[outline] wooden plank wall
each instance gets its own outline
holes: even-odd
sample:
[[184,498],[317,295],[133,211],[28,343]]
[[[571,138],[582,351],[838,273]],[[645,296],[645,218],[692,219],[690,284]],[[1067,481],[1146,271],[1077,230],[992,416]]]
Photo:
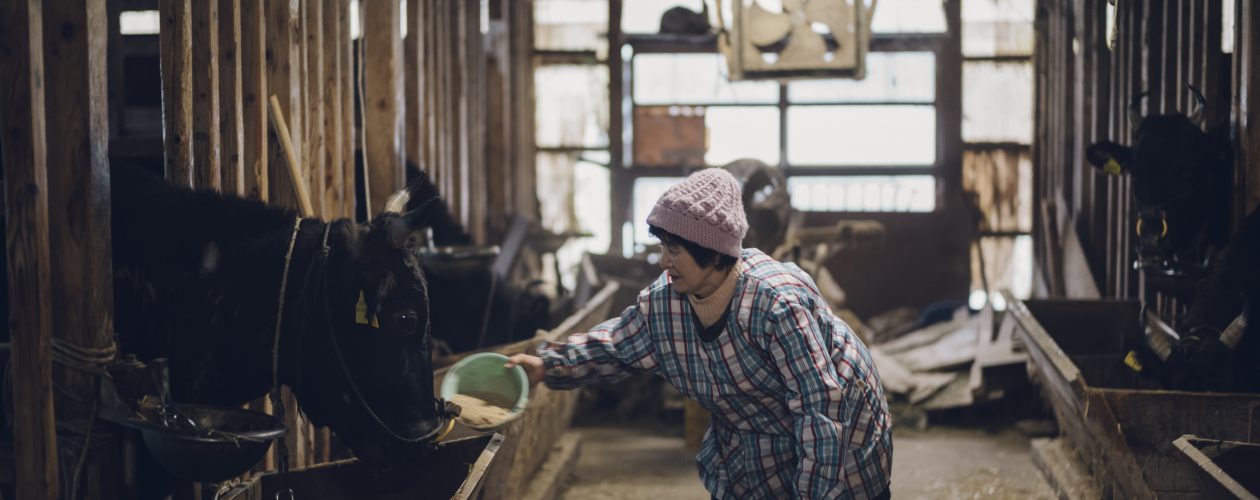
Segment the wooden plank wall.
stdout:
[[0,54],[0,100],[0,130],[3,134],[3,172],[5,195],[8,286],[10,290],[24,290],[22,294],[11,294],[9,327],[11,347],[10,359],[14,374],[12,389],[14,404],[26,409],[13,415],[15,493],[20,498],[58,498],[59,494],[56,432],[53,411],[51,347],[53,333],[51,307],[52,286],[47,183],[47,160],[42,7],[39,3],[22,0],[4,0],[0,5]]
[[[497,243],[505,220],[515,213],[537,216],[533,140],[533,1],[491,0],[484,33],[480,0],[411,0],[406,58],[398,20],[403,11],[396,0],[362,2],[365,37],[363,75],[356,69],[349,2],[338,0],[156,0],[160,18],[159,50],[163,100],[164,173],[171,182],[196,188],[214,189],[295,208],[297,199],[268,116],[268,97],[277,96],[291,133],[303,183],[311,188],[318,215],[328,219],[355,214],[355,153],[366,145],[374,208],[402,182],[404,153],[427,170],[476,241]],[[107,13],[105,0],[42,3],[23,0],[0,1],[0,47],[5,55],[0,86],[3,126],[10,288],[29,291],[12,304],[13,363],[21,374],[15,387],[15,405],[35,410],[20,413],[13,423],[24,437],[17,445],[21,498],[58,495],[50,345],[57,338],[100,349],[112,339],[108,144],[111,102],[121,107],[122,71],[107,76],[107,59],[122,46],[116,15],[134,5],[117,3]],[[338,458],[331,434],[307,423],[289,397],[289,444],[294,468]],[[48,149],[45,138],[54,125],[62,147]],[[355,90],[369,97],[356,117]],[[52,307],[79,313],[52,316]],[[268,409],[260,399],[249,406]],[[48,170],[47,164],[74,166]]]
[[[1036,196],[1041,203],[1056,207],[1065,220],[1057,221],[1061,229],[1070,226],[1079,234],[1091,271],[1108,297],[1141,297],[1173,325],[1185,314],[1186,305],[1146,290],[1141,276],[1132,270],[1133,214],[1130,179],[1103,175],[1083,160],[1085,147],[1102,139],[1131,144],[1134,131],[1127,112],[1135,96],[1147,92],[1139,107],[1142,114],[1190,113],[1196,102],[1189,85],[1201,90],[1207,101],[1205,128],[1235,125],[1239,160],[1235,221],[1258,203],[1260,192],[1257,182],[1259,163],[1247,161],[1248,150],[1260,150],[1260,134],[1249,119],[1247,102],[1251,88],[1260,89],[1247,58],[1254,59],[1260,40],[1256,40],[1254,9],[1249,2],[1236,1],[1235,55],[1221,52],[1223,2],[1237,0],[1179,0],[1119,1],[1115,7],[1116,45],[1108,49],[1107,3],[1082,0],[1040,0],[1037,13],[1038,51],[1036,62]],[[1037,262],[1055,261],[1039,244]],[[1038,238],[1045,242],[1050,225],[1037,224]],[[1036,278],[1043,281],[1066,270],[1058,269]]]

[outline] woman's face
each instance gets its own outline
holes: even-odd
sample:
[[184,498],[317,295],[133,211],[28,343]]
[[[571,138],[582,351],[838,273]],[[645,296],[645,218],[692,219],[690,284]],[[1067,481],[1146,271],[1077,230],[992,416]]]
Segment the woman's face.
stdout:
[[686,294],[698,294],[702,296],[707,295],[707,288],[716,288],[715,284],[720,283],[720,280],[715,280],[718,266],[701,267],[684,247],[680,245],[667,243],[662,241],[661,245],[662,249],[659,264],[670,276],[672,285],[676,291]]

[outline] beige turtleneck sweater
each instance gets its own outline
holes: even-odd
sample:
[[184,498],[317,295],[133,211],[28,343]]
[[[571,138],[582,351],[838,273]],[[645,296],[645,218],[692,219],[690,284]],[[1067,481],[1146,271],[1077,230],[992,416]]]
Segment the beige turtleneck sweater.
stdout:
[[742,262],[737,262],[728,272],[726,278],[713,293],[704,298],[698,298],[694,295],[688,293],[687,297],[704,327],[710,327],[720,319],[729,307],[739,275],[742,271]]

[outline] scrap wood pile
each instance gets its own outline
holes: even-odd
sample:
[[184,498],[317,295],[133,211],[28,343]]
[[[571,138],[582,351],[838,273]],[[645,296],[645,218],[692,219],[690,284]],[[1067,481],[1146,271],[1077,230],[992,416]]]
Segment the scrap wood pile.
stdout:
[[925,413],[971,406],[978,403],[1001,399],[1009,389],[1027,382],[1022,349],[1012,341],[1011,332],[994,328],[993,312],[990,308],[972,314],[964,305],[954,309],[938,310],[923,314],[911,308],[899,308],[874,317],[865,324],[850,316],[844,318],[865,341],[876,365],[894,413],[903,418],[913,418],[918,426],[926,425]]

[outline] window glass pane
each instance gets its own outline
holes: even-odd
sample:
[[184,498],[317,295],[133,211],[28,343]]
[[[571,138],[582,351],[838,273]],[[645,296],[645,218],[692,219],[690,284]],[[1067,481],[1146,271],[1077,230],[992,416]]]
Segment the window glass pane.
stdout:
[[965,56],[1031,55],[1033,50],[1033,33],[1034,9],[1033,0],[963,0],[962,5],[962,49]]
[[158,34],[160,27],[160,15],[158,10],[147,10],[145,11],[127,11],[121,12],[119,16],[120,34],[125,35],[135,35]]
[[[944,2],[940,0],[881,0],[877,2],[872,23],[872,32],[877,33],[943,33],[947,30],[943,6]],[[871,5],[871,0],[866,0],[867,5]]]
[[[1234,52],[1235,18],[1234,2],[1230,1],[1226,1],[1222,3],[1222,29],[1221,48],[1223,53],[1230,54]],[[1113,16],[1114,6],[1109,6],[1109,18]]]
[[1033,68],[1031,62],[998,62],[977,61],[963,63],[963,111],[962,136],[965,142],[1006,142],[1031,143],[1033,122]]
[[703,7],[703,0],[623,0],[622,24],[623,32],[628,33],[659,33],[659,20],[663,13],[674,6],[682,6],[694,12],[700,12]]
[[936,158],[936,115],[934,106],[801,106],[788,108],[787,124],[788,128],[787,146],[788,162],[794,166],[822,165],[827,166],[884,166],[933,165]]
[[718,54],[640,54],[633,58],[633,72],[634,99],[637,104],[694,104],[717,103],[778,103],[778,84],[772,81],[731,82],[726,79],[727,69],[725,58]]
[[760,160],[771,165],[779,164],[779,111],[777,107],[708,107],[705,114],[705,122],[708,133],[708,148],[705,155],[705,162],[709,165],[721,165],[740,158],[751,158]]
[[[574,290],[576,267],[585,253],[603,254],[608,252],[611,240],[610,201],[610,174],[608,168],[586,161],[577,161],[573,173],[573,206],[579,208],[574,210],[577,225],[574,229],[592,235],[587,237],[572,238],[555,253],[562,273],[561,280],[568,290]],[[551,193],[542,193],[542,196],[551,196]]]
[[536,0],[534,9],[535,35],[535,48],[549,50],[596,50],[598,57],[607,57],[607,31],[608,9],[607,3],[587,0]]
[[983,229],[989,231],[1032,231],[1032,162],[1028,148],[1012,147],[975,149],[965,148],[963,158],[963,190],[976,194],[980,212],[984,214]]
[[997,295],[1000,290],[1010,290],[1016,298],[1027,298],[1031,296],[1033,268],[1032,237],[1024,235],[1013,237],[982,237],[980,246],[983,250],[984,269],[988,276],[982,277],[980,273],[982,268],[975,245],[971,249],[972,290],[984,290],[983,278],[987,278],[990,289],[988,296],[995,301],[995,309],[999,306]]
[[581,146],[588,147],[606,147],[609,143],[607,135],[608,119],[608,75],[607,66],[572,65],[548,65],[537,67],[535,71],[536,113],[536,145],[546,147]]
[[797,210],[808,211],[847,212],[932,212],[935,207],[935,177],[928,175],[904,175],[900,176],[793,176],[788,179],[788,188],[791,195],[792,206]]
[[635,180],[633,195],[633,209],[632,220],[634,227],[634,243],[645,245],[657,243],[655,239],[648,232],[646,219],[656,201],[663,195],[668,188],[684,179],[681,177],[642,177]]
[[788,83],[788,96],[790,101],[796,103],[839,102],[930,102],[934,100],[935,70],[934,54],[927,52],[903,52],[899,53],[872,53],[867,56],[867,77],[862,80],[843,79],[827,80],[799,80]]

